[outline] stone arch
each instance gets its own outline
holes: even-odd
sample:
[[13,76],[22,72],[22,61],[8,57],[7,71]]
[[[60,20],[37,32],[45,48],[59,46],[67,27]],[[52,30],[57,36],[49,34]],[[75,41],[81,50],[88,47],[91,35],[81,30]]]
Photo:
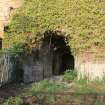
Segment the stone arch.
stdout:
[[[63,74],[65,70],[70,69],[74,69],[74,56],[72,55],[70,47],[68,46],[65,40],[64,34],[63,36],[62,33],[55,31],[47,31],[44,33],[44,37],[42,42],[41,51],[42,49],[41,53],[42,57],[41,55],[41,58],[43,62],[44,68],[45,66],[44,71],[45,78],[46,77],[48,77],[52,75],[58,75]],[[45,55],[42,55],[43,53]],[[44,58],[44,62],[43,60]]]

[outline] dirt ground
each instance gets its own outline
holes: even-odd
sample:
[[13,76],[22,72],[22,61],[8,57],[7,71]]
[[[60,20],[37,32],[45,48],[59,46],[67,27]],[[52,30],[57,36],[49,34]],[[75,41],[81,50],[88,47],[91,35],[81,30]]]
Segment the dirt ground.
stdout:
[[26,90],[24,89],[29,87],[27,85],[19,84],[11,84],[13,85],[9,84],[7,85],[3,85],[5,86],[0,87],[0,105],[1,105],[2,102],[6,99],[11,98],[9,97],[14,97],[19,95],[25,91]]

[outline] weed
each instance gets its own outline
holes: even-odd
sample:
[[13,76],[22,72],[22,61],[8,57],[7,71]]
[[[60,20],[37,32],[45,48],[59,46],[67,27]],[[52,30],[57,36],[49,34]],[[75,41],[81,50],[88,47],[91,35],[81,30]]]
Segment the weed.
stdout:
[[95,105],[103,105],[98,101],[97,102],[96,100]]
[[22,105],[23,101],[20,97],[16,97],[14,98],[12,97],[8,99],[3,105]]
[[77,75],[75,71],[76,70],[66,70],[64,74],[63,80],[67,82],[71,82],[75,79]]
[[47,92],[51,93],[58,92],[65,89],[65,86],[62,84],[55,83],[51,83],[47,80],[44,80],[36,84],[33,84],[31,91],[32,93],[36,93],[39,92],[39,93],[43,92]]

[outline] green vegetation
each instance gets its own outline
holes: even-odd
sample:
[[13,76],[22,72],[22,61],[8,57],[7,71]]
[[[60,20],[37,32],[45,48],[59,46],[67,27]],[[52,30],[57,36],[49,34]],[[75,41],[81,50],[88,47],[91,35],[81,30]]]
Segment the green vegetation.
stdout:
[[98,101],[97,102],[96,100],[95,105],[103,105]]
[[[11,38],[9,42],[12,43],[12,41],[20,41],[24,42],[25,41],[25,37],[29,36],[33,36],[37,38],[35,39],[39,39],[44,36],[42,35],[44,34],[39,34],[37,33],[42,33],[46,31],[47,30],[51,30],[62,29],[66,32],[65,37],[68,38],[68,42],[69,46],[73,49],[81,50],[85,49],[104,49],[105,39],[105,15],[104,11],[105,7],[104,8],[105,2],[100,1],[96,0],[50,0],[24,0],[24,5],[18,10],[11,15],[11,22],[8,30],[6,30],[6,37],[8,40],[10,36]],[[15,39],[16,40],[11,40],[11,39]]]
[[[67,70],[64,75],[63,78],[62,82],[58,83],[51,82],[47,80],[42,81],[36,84],[33,84],[32,87],[31,92],[33,95],[36,94],[43,92],[51,94],[56,93],[62,92],[63,90],[63,92],[67,91],[71,91],[75,93],[81,93],[79,94],[84,93],[94,93],[101,94],[105,94],[105,83],[104,79],[100,80],[98,79],[94,81],[89,81],[85,78],[81,78],[78,80],[76,73],[76,71],[74,70]],[[64,81],[67,85],[68,84],[68,85],[68,86],[64,84]],[[73,84],[71,85],[69,85],[69,84]]]
[[[61,101],[65,102],[63,103],[70,102],[76,102],[80,104],[78,105],[83,105],[83,97],[90,95],[89,98],[91,97],[91,100],[94,100],[94,105],[101,105],[100,100],[97,98],[97,99],[91,96],[92,95],[94,95],[96,97],[99,95],[104,97],[105,95],[105,84],[104,80],[102,81],[97,80],[95,81],[87,81],[87,79],[86,78],[82,79],[84,78],[78,80],[76,76],[76,75],[75,71],[67,70],[64,75],[63,78],[63,80],[59,83],[48,80],[44,80],[40,82],[32,84],[31,86],[26,89],[27,88],[24,88],[20,95],[16,96],[17,97],[12,97],[5,101],[6,102],[2,105],[22,105],[22,104],[24,100],[24,96],[27,100],[29,96],[30,97],[33,99],[34,96],[34,99],[40,101],[38,102],[50,103],[54,103],[55,101],[59,103]],[[73,93],[69,95],[64,94],[63,96],[63,93]],[[61,96],[56,94],[58,94],[61,93]],[[69,77],[70,75],[70,79]]]
[[52,83],[47,80],[43,80],[45,81],[42,81],[36,84],[33,84],[31,91],[32,91],[32,94],[37,93],[45,92],[50,93],[52,93],[61,92],[61,91],[66,89],[66,88],[63,84],[53,83]]
[[78,79],[76,73],[76,71],[74,70],[66,70],[65,74],[64,72],[63,80],[69,84],[74,84],[70,87],[69,88],[69,89],[76,93],[81,93],[79,94],[84,93],[94,93],[101,94],[105,94],[105,77],[101,78],[103,79],[101,80],[97,78],[96,80],[92,81],[87,80],[87,78],[86,77]]
[[7,100],[6,101],[3,105],[22,105],[23,103],[23,97],[28,97],[28,96],[32,97],[36,97],[34,98],[42,102],[43,103],[47,101],[48,102],[54,102],[56,97],[55,94],[66,90],[66,86],[62,85],[64,84],[59,84],[51,82],[47,80],[44,80],[38,83],[35,83],[28,89],[24,91],[23,92],[21,95],[14,97],[12,97]]
[[[11,21],[8,28],[5,33],[5,39],[3,40],[4,48],[9,48],[9,51],[16,52],[21,52],[25,50],[29,51],[38,44],[36,44],[42,37],[43,39],[43,33],[47,30],[52,30],[54,31],[59,29],[59,30],[63,31],[65,38],[67,38],[67,44],[71,47],[72,51],[75,50],[80,50],[87,51],[91,50],[95,51],[95,50],[100,52],[103,49],[105,49],[105,2],[98,0],[24,0],[24,5],[19,9],[11,14]],[[80,78],[80,80],[77,79],[75,71],[69,70],[67,70],[64,75],[63,79],[64,81],[62,82],[67,82],[68,84],[72,82],[74,84],[70,87],[67,87],[63,85],[65,84],[52,83],[46,80],[43,81],[33,85],[30,89],[30,92],[31,96],[36,95],[41,92],[55,93],[56,92],[63,92],[68,89],[74,92],[79,93],[105,93],[105,78],[101,81],[97,80],[93,82],[94,81],[89,81],[88,82],[86,78]],[[4,105],[20,105],[22,104],[22,100],[19,96],[14,98],[13,97],[7,100]],[[96,101],[95,105],[100,105],[100,103]],[[49,97],[49,99],[53,100],[53,97]],[[98,55],[102,55],[103,51]]]
[[14,98],[12,97],[8,99],[3,105],[22,105],[23,101],[20,97],[16,97]]
[[101,94],[105,94],[105,81],[101,80],[97,79],[99,80],[92,81],[88,81],[85,77],[84,79],[81,79],[77,80],[77,78],[74,82],[74,86],[71,88],[73,88],[75,92],[80,93],[90,93],[90,94],[94,93]]
[[16,42],[15,41],[9,49],[10,52],[19,53],[19,52],[23,52],[24,48],[23,47],[24,44],[22,43]]
[[77,74],[76,76],[76,71],[74,70],[66,70],[63,77],[64,81],[69,82],[71,82],[76,78]]
[[[27,89],[21,94],[15,97],[12,97],[7,100],[2,104],[5,105],[22,105],[25,101],[25,100],[31,100],[30,101],[30,102],[34,101],[35,102],[44,103],[45,105],[45,103],[49,105],[53,105],[54,103],[58,102],[57,105],[61,103],[71,103],[73,102],[78,104],[79,105],[84,105],[86,104],[85,101],[87,102],[86,100],[83,100],[83,98],[88,100],[91,99],[91,101],[88,101],[88,103],[92,103],[91,102],[93,99],[94,104],[91,105],[103,105],[102,102],[101,98],[105,96],[104,91],[105,93],[105,85],[101,84],[95,84],[95,82],[84,83],[80,84],[74,81],[76,81],[75,79],[73,82],[74,84],[73,85],[69,87],[65,85],[62,83],[57,84],[57,83],[52,82],[48,80],[44,80],[38,83],[35,83]],[[67,93],[67,92],[72,94],[68,95],[64,94],[58,95],[56,94],[63,93]],[[24,97],[26,99],[24,100]],[[68,80],[67,81],[68,83]],[[35,101],[36,100],[38,101]]]

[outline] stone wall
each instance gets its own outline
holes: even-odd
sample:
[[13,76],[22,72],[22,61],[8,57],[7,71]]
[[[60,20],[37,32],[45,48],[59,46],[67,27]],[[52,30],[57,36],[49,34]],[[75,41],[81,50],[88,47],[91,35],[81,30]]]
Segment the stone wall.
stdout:
[[23,64],[24,78],[24,82],[26,83],[35,82],[45,79],[43,78],[48,78],[52,76],[53,74],[53,69],[52,71],[53,67],[53,58],[52,60],[53,56],[53,51],[52,53],[49,49],[48,43],[47,45],[43,46],[37,50],[35,52],[35,49],[32,50],[34,50],[31,54],[27,55],[24,59],[23,57],[24,61]]
[[11,60],[11,58],[10,54],[6,53],[2,53],[2,55],[0,52],[0,86],[6,83],[11,81],[11,76],[13,68],[12,70],[12,64],[10,58]]
[[75,69],[77,70],[78,74],[78,79],[86,77],[84,78],[86,78],[90,80],[101,79],[104,77],[105,77],[105,58],[103,57],[99,57],[93,52],[84,52],[86,53],[82,53],[75,56]]
[[22,59],[22,63],[23,77],[23,82],[26,83],[36,82],[44,79],[43,74],[43,67],[42,66],[39,57],[37,60],[36,57],[37,59],[36,55],[37,57],[36,52],[33,52],[35,53],[30,53],[32,54],[28,55]]
[[4,27],[6,27],[8,25],[9,21],[10,13],[12,9],[15,9],[20,7],[22,3],[22,0],[0,0],[0,38],[3,38],[4,36]]

